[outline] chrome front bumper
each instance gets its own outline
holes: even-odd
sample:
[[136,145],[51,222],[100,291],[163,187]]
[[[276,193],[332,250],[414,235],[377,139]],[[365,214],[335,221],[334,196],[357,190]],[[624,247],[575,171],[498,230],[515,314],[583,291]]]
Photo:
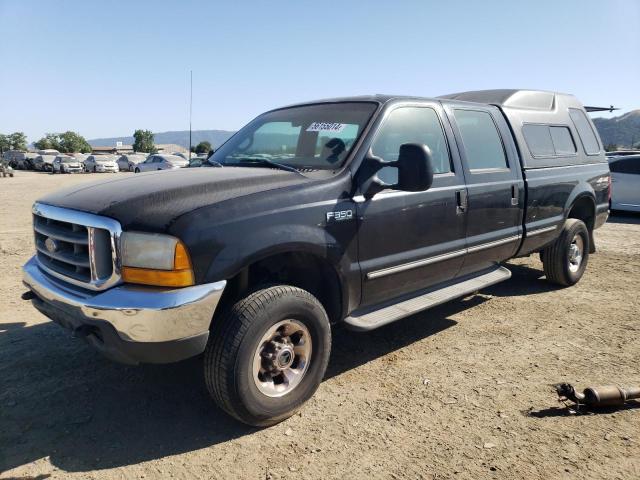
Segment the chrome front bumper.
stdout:
[[37,259],[33,257],[23,266],[23,282],[34,294],[34,306],[57,323],[76,331],[82,331],[85,327],[112,330],[117,334],[116,342],[122,341],[126,344],[145,343],[150,349],[154,343],[161,344],[198,337],[206,341],[211,321],[226,284],[224,280],[218,282],[177,289],[155,288],[123,284],[101,292],[89,291],[69,284],[47,274],[39,268]]

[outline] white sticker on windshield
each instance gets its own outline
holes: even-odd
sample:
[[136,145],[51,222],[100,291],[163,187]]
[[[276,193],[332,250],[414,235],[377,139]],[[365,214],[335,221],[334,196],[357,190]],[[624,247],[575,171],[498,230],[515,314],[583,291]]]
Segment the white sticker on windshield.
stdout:
[[341,132],[345,128],[346,124],[338,123],[318,122],[314,122],[305,130],[308,132],[318,132],[322,131],[329,132]]

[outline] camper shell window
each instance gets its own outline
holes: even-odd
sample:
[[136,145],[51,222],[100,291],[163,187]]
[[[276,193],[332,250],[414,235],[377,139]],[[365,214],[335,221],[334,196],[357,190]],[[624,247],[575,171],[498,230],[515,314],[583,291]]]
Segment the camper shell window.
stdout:
[[567,126],[561,125],[535,124],[524,124],[522,129],[525,140],[530,151],[533,157],[559,157],[572,155],[576,155],[576,147],[570,130]]

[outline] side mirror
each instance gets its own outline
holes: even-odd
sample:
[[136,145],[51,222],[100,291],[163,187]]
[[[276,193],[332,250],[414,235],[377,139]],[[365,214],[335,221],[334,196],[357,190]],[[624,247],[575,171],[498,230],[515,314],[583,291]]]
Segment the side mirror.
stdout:
[[[371,198],[377,193],[388,188],[395,188],[399,190],[412,192],[429,190],[433,181],[433,164],[430,150],[425,144],[407,143],[400,146],[398,159],[394,162],[385,162],[381,159],[372,155],[367,156],[362,169],[364,177],[369,179],[368,184],[364,190],[364,195],[367,199]],[[397,167],[397,183],[393,184],[385,183],[378,177],[377,172],[386,167]]]

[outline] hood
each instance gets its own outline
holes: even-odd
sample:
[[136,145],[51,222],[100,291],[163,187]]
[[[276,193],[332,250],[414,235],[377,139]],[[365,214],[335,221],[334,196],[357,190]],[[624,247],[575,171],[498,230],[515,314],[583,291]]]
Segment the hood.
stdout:
[[110,217],[119,221],[124,229],[141,229],[155,231],[163,231],[179,216],[199,208],[236,197],[240,197],[254,193],[276,189],[305,182],[310,180],[291,172],[263,168],[245,167],[226,167],[224,168],[198,168],[148,172],[57,191],[40,199],[39,202],[61,207],[84,211]]

